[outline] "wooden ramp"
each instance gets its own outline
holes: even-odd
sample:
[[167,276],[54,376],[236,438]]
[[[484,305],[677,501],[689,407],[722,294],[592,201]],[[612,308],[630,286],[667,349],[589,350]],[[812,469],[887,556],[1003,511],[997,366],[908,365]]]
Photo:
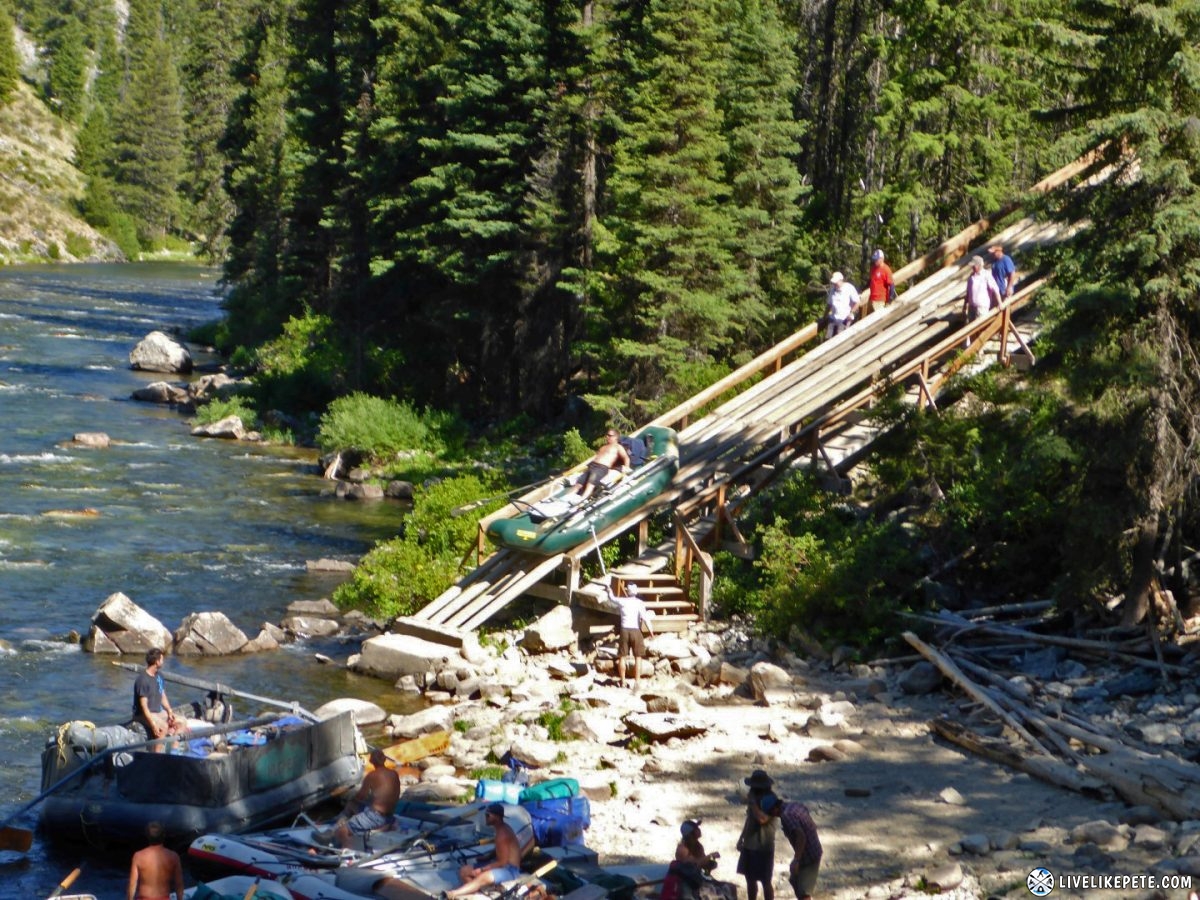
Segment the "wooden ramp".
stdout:
[[[484,528],[494,518],[516,514],[511,505],[484,519],[473,551],[477,566],[416,616],[429,625],[472,630],[523,593],[609,611],[605,585],[581,582],[582,561],[599,546],[633,532],[636,536],[632,560],[610,573],[618,580],[635,580],[659,607],[663,629],[680,628],[705,615],[713,576],[711,550],[720,547],[747,557],[751,549],[737,527],[737,514],[746,501],[796,464],[825,465],[835,478],[862,458],[879,430],[870,424],[869,407],[881,392],[903,384],[911,403],[934,410],[949,378],[988,355],[991,362],[1008,365],[1016,354],[1029,366],[1034,362],[1029,324],[1021,325],[1019,316],[1046,280],[1041,274],[1024,272],[1018,293],[1001,308],[967,325],[961,312],[972,242],[981,256],[985,246],[999,242],[1019,261],[1039,246],[1060,241],[1072,233],[1071,227],[1024,218],[998,233],[987,235],[987,222],[976,224],[932,253],[895,273],[898,283],[940,261],[942,266],[904,292],[898,301],[801,354],[818,335],[816,324],[807,327],[651,423],[679,431],[680,467],[673,481],[654,501],[598,534],[595,541],[549,558],[502,549],[488,556]],[[656,517],[666,518],[674,537],[659,547],[648,547],[648,523]],[[1086,170],[1080,162],[1042,183],[1046,189]],[[525,504],[536,502],[550,489],[545,487],[519,498]]]

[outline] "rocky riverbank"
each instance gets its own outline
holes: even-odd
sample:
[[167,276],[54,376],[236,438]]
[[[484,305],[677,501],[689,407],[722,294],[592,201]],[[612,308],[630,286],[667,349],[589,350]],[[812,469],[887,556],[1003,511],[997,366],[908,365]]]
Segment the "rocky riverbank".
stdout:
[[[1058,876],[1192,876],[1200,885],[1200,821],[1166,822],[1153,809],[1131,808],[1114,796],[1084,797],[976,758],[933,739],[927,721],[963,705],[962,698],[941,693],[936,679],[921,679],[922,669],[837,665],[778,652],[737,625],[711,627],[688,636],[695,664],[659,660],[638,694],[612,683],[607,644],[533,656],[518,647],[522,633],[493,635],[503,650],[478,666],[473,676],[483,690],[467,701],[440,694],[445,702],[415,716],[392,717],[389,724],[397,738],[445,727],[456,732],[449,756],[427,760],[414,796],[458,797],[474,785],[465,775],[509,752],[538,766],[535,777],[576,776],[592,801],[593,821],[586,840],[608,863],[669,860],[683,819],[702,818],[705,848],[723,854],[717,874],[737,882],[735,845],[742,822],[746,775],[756,767],[772,773],[781,796],[806,802],[820,827],[826,853],[818,895],[836,898],[900,898],[937,892],[956,897],[1030,896],[1025,879],[1039,866]],[[1132,727],[1173,724],[1180,729],[1175,749],[1184,757],[1197,755],[1198,689],[1194,679],[1093,714],[1125,719]],[[1096,898],[1185,898],[1188,893],[1113,882],[1114,887],[1071,888],[1061,881],[1054,895]],[[786,844],[779,840],[776,887],[784,899],[792,895],[785,879]],[[1148,733],[1177,734],[1169,727]],[[722,673],[708,682],[702,672]]]

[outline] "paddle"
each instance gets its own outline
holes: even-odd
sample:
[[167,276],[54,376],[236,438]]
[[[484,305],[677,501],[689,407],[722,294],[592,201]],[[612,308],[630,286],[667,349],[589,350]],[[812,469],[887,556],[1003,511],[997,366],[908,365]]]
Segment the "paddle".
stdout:
[[257,892],[261,878],[262,877],[257,877],[254,882],[247,890],[243,896],[243,900],[251,900]]
[[560,474],[556,473],[547,478],[516,488],[504,493],[472,501],[450,510],[450,517],[456,518],[496,500],[510,498],[517,494],[542,486],[558,478]]
[[[313,722],[319,721],[318,717],[301,707],[294,701],[284,701],[240,691],[221,684],[160,671],[161,677],[166,681],[197,689],[251,700],[286,709],[297,715],[301,715]],[[112,665],[140,675],[145,669],[134,664],[113,661]]]
[[[178,736],[168,736],[112,748],[101,751],[21,807],[0,823],[0,849],[27,852],[32,844],[32,830],[10,827],[13,821],[70,782],[75,780],[100,762],[115,754],[178,741]],[[226,733],[272,723],[278,719],[278,714],[213,728],[204,732],[204,736]]]
[[59,897],[72,885],[82,872],[82,863],[66,876],[59,884],[52,893],[48,895],[47,900]]
[[462,811],[431,827],[418,832],[407,839],[400,841],[396,845],[379,850],[353,863],[353,867],[364,867],[387,855],[402,852],[417,842],[425,839],[440,830],[458,821],[466,816],[478,813],[478,807],[468,805]]
[[559,865],[557,859],[551,859],[535,871],[521,876],[499,895],[499,900],[509,900],[517,895],[521,888],[530,885]]

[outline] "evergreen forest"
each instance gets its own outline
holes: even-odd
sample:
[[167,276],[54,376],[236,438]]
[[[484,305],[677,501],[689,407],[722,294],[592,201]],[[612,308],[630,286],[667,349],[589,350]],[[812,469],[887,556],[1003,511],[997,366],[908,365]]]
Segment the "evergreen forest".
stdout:
[[[257,408],[324,413],[338,397],[379,396],[505,434],[606,421],[628,428],[674,405],[819,315],[832,270],[862,285],[875,247],[898,267],[974,221],[1024,199],[1027,187],[1085,152],[1098,151],[1118,174],[1068,197],[1049,197],[1054,214],[1097,224],[1054,253],[1055,284],[1044,295],[1045,364],[1023,385],[996,373],[966,386],[988,410],[912,418],[877,468],[870,520],[849,519],[800,486],[762,511],[763,540],[775,543],[750,580],[725,586],[726,603],[797,619],[833,616],[864,625],[874,596],[920,596],[915,559],[972,557],[970,582],[1013,597],[1049,592],[1083,605],[1108,595],[1129,622],[1143,618],[1160,583],[1186,599],[1200,533],[1200,4],[1189,0],[350,0],[4,0],[0,5],[0,103],[23,78],[76,133],[76,162],[88,186],[79,212],[130,256],[177,242],[223,266],[229,298],[212,340],[255,377]],[[798,537],[785,522],[820,515],[823,524]],[[910,521],[901,534],[891,513],[902,507]],[[800,578],[784,563],[814,561]]]

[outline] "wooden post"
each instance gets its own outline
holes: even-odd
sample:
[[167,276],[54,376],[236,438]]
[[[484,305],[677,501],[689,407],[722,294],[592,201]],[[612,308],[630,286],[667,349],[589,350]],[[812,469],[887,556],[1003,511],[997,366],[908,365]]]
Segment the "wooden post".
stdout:
[[637,534],[636,555],[640,558],[645,552],[648,544],[649,534],[649,518],[643,518],[638,524]]

